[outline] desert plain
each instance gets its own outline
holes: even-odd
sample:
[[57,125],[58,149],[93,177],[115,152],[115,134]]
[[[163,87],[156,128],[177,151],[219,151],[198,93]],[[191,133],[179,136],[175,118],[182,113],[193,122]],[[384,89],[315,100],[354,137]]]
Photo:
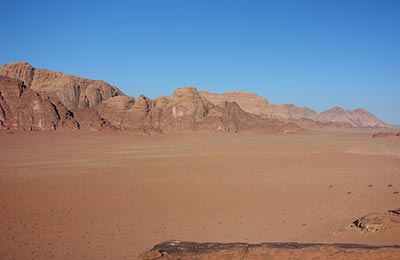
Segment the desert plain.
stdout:
[[372,138],[372,129],[335,129],[286,135],[280,134],[246,133],[230,134],[186,133],[143,136],[127,132],[110,131],[92,132],[1,132],[0,140],[0,259],[134,259],[157,243],[173,239],[200,242],[245,242],[358,243],[374,245],[391,245],[400,243],[400,233],[394,228],[371,234],[364,234],[347,229],[355,219],[372,212],[382,212],[400,207],[400,138]]

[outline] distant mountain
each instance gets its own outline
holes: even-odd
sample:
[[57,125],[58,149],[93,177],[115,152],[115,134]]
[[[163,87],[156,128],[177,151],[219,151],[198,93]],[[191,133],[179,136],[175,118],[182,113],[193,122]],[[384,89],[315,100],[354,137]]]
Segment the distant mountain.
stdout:
[[26,62],[20,62],[3,65],[0,69],[0,129],[23,130],[83,130],[96,131],[104,129],[137,131],[143,132],[208,131],[236,132],[246,130],[287,133],[301,131],[300,124],[303,128],[340,127],[381,127],[386,125],[366,110],[358,109],[351,111],[340,108],[333,108],[318,115],[315,111],[305,107],[298,107],[290,104],[282,105],[270,104],[268,100],[254,93],[242,92],[229,92],[221,94],[199,91],[193,87],[177,88],[171,97],[164,96],[153,100],[142,95],[137,98],[129,97],[117,88],[103,81],[86,79],[71,75],[34,68]]
[[232,92],[228,92],[221,94],[217,94],[209,92],[204,91],[200,91],[200,95],[216,105],[220,105],[226,101],[231,102],[235,102],[245,111],[249,113],[260,115],[260,116],[269,118],[286,119],[290,118],[289,111],[285,107],[278,105],[274,104],[270,104],[266,98],[262,97],[257,94],[248,92],[240,91]]
[[317,122],[331,123],[342,124],[342,126],[361,127],[387,127],[388,125],[383,122],[378,118],[371,113],[364,109],[359,108],[351,111],[340,107],[334,107],[319,114],[315,111],[307,107],[299,107],[292,104],[286,104],[282,106],[289,110],[290,117],[294,119],[310,119]]
[[301,119],[305,118],[306,119],[310,119],[314,121],[318,121],[318,113],[315,111],[307,107],[299,107],[292,104],[284,104],[283,107],[287,109],[289,112],[290,118],[297,119]]
[[335,122],[348,123],[355,127],[386,127],[387,125],[371,113],[363,109],[359,108],[354,110],[350,110],[344,109],[340,107],[334,107],[321,113],[318,117],[318,121],[325,122]]

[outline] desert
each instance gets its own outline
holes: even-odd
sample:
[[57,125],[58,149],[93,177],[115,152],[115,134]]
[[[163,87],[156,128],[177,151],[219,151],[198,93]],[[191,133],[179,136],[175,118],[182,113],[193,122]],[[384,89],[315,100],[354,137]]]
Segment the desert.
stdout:
[[[1,151],[0,158],[1,225],[0,254],[2,259],[134,259],[160,242],[172,240],[201,242],[248,243],[278,242],[367,244],[372,245],[396,245],[400,242],[399,222],[386,223],[379,232],[365,233],[350,227],[354,221],[370,213],[382,213],[399,208],[400,176],[400,142],[392,138],[372,138],[373,129],[333,129],[299,134],[221,133],[191,133],[144,135],[123,131],[82,132],[50,131],[19,131],[0,134]],[[396,249],[393,259],[399,256]]]
[[244,259],[280,259],[321,257],[380,259],[399,258],[400,224],[399,204],[400,180],[400,143],[398,137],[398,127],[385,123],[367,110],[335,107],[319,113],[309,108],[288,104],[272,104],[265,98],[255,93],[236,91],[219,94],[199,90],[192,86],[176,88],[171,95],[152,99],[143,95],[132,98],[107,82],[36,68],[26,62],[4,64],[0,69],[0,196],[1,218],[0,257],[6,259]]
[[400,0],[351,0],[321,1],[299,0],[273,1],[251,0],[186,1],[178,0],[127,1],[35,1],[2,1],[0,51],[0,260],[306,260],[400,260]]

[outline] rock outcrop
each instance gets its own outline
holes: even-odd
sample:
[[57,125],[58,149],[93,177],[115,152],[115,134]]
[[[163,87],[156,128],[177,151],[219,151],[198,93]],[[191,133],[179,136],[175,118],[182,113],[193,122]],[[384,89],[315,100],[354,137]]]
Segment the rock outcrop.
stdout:
[[282,119],[286,119],[290,118],[289,112],[284,106],[274,104],[270,104],[267,99],[256,94],[242,91],[232,92],[228,92],[221,94],[217,94],[204,91],[200,91],[200,95],[212,103],[216,105],[222,105],[226,101],[231,102],[235,102],[246,112],[262,116],[262,117]]
[[134,105],[135,99],[131,97],[123,96],[117,96],[102,102],[97,108],[98,111],[101,116],[108,121],[114,126],[119,129],[125,129],[126,124],[125,119],[127,111]]
[[79,127],[80,130],[89,131],[97,131],[106,129],[113,130],[117,129],[117,128],[104,118],[103,118],[97,110],[93,108],[78,108],[71,111],[74,118],[78,123]]
[[69,109],[95,107],[103,101],[115,96],[124,95],[120,90],[103,81],[97,80],[91,80],[61,73],[62,72],[54,72],[43,69],[37,69],[25,62],[20,62],[16,63],[6,64],[0,68],[0,75],[18,79],[24,82],[25,85],[31,89],[37,92],[58,100],[66,107]]
[[62,103],[47,96],[41,95],[35,91],[29,88],[20,80],[2,76],[0,76],[0,129],[27,130],[52,130],[61,129],[74,130],[79,128],[79,124],[74,119],[72,114]]
[[389,210],[383,213],[372,213],[357,219],[350,225],[350,230],[355,230],[360,233],[367,234],[380,232],[384,229],[390,229],[400,231],[400,207],[399,209]]
[[153,101],[142,95],[136,99],[125,97],[115,97],[101,103],[97,108],[101,116],[107,120],[114,126],[123,130],[131,130],[149,132],[201,131],[206,131],[213,132],[217,131],[226,132],[236,132],[246,130],[256,130],[272,132],[280,132],[284,133],[301,131],[297,124],[288,124],[277,120],[267,119],[257,115],[245,112],[236,102],[224,102],[218,105],[213,104],[208,100],[200,95],[196,88],[192,87],[176,88],[172,97],[159,97]]
[[311,109],[307,107],[302,107],[296,106],[292,104],[284,104],[283,107],[289,111],[290,117],[290,118],[295,119],[309,119],[314,121],[318,121],[318,113],[314,110]]
[[301,259],[305,260],[318,259],[330,259],[334,260],[351,259],[396,259],[400,258],[400,246],[374,246],[355,244],[311,244],[289,243],[263,243],[259,244],[237,243],[198,243],[173,240],[155,245],[151,250],[140,255],[138,259],[143,260],[163,259],[170,260],[194,260],[213,260],[211,259],[220,260],[241,260],[250,259],[255,260],[274,259],[278,260]]

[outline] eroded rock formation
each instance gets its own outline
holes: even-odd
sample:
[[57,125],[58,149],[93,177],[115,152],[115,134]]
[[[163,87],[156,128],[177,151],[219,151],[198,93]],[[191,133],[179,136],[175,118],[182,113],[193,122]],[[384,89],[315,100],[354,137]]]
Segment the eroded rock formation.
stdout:
[[69,109],[80,108],[95,107],[103,101],[115,96],[124,95],[120,90],[103,81],[97,80],[91,80],[61,73],[62,72],[54,72],[43,69],[38,69],[34,68],[29,64],[25,62],[20,62],[16,63],[6,64],[0,68],[0,75],[18,79],[24,82],[26,86],[40,94],[44,94],[58,100]]
[[185,87],[176,89],[171,97],[159,97],[153,101],[142,95],[136,99],[124,97],[115,97],[103,102],[97,108],[101,116],[109,121],[116,127],[126,130],[141,130],[148,132],[203,131],[237,132],[241,130],[261,130],[273,132],[298,132],[300,129],[297,125],[285,123],[278,120],[265,119],[257,115],[245,112],[236,102],[224,102],[218,105],[212,103],[200,95],[196,88],[192,87]]
[[304,107],[297,107],[293,105],[280,105],[270,104],[268,100],[254,93],[242,92],[230,92],[222,94],[215,94],[208,92],[200,92],[194,87],[177,88],[171,97],[160,97],[154,100],[142,95],[135,99],[127,96],[118,89],[105,82],[97,80],[91,80],[44,69],[37,69],[25,62],[5,64],[0,68],[1,84],[0,103],[0,129],[47,130],[81,130],[96,131],[104,129],[126,130],[149,133],[154,132],[197,131],[221,131],[236,132],[246,130],[287,133],[298,132],[302,128],[347,127],[381,127],[386,125],[368,112],[362,109],[351,111],[340,108],[333,108],[318,115],[315,111]]
[[295,119],[309,119],[314,121],[318,121],[318,113],[315,111],[307,107],[302,107],[296,106],[292,104],[284,104],[283,107],[287,109],[289,111],[290,117],[290,118]]
[[209,92],[204,91],[200,91],[200,95],[211,102],[216,105],[222,105],[225,101],[232,102],[236,102],[244,111],[264,117],[280,119],[286,119],[290,118],[289,111],[284,107],[280,105],[272,104],[265,98],[258,95],[258,94],[241,91],[232,92],[228,92],[221,94],[217,94]]
[[0,129],[37,130],[54,130],[62,128],[63,129],[74,130],[79,128],[79,124],[74,119],[72,114],[62,103],[47,96],[41,95],[35,91],[29,88],[20,80],[2,76],[0,76]]
[[355,231],[365,234],[376,233],[386,228],[393,229],[400,231],[400,207],[399,209],[389,210],[383,213],[372,213],[359,218],[354,221],[350,226],[350,230],[357,230]]

